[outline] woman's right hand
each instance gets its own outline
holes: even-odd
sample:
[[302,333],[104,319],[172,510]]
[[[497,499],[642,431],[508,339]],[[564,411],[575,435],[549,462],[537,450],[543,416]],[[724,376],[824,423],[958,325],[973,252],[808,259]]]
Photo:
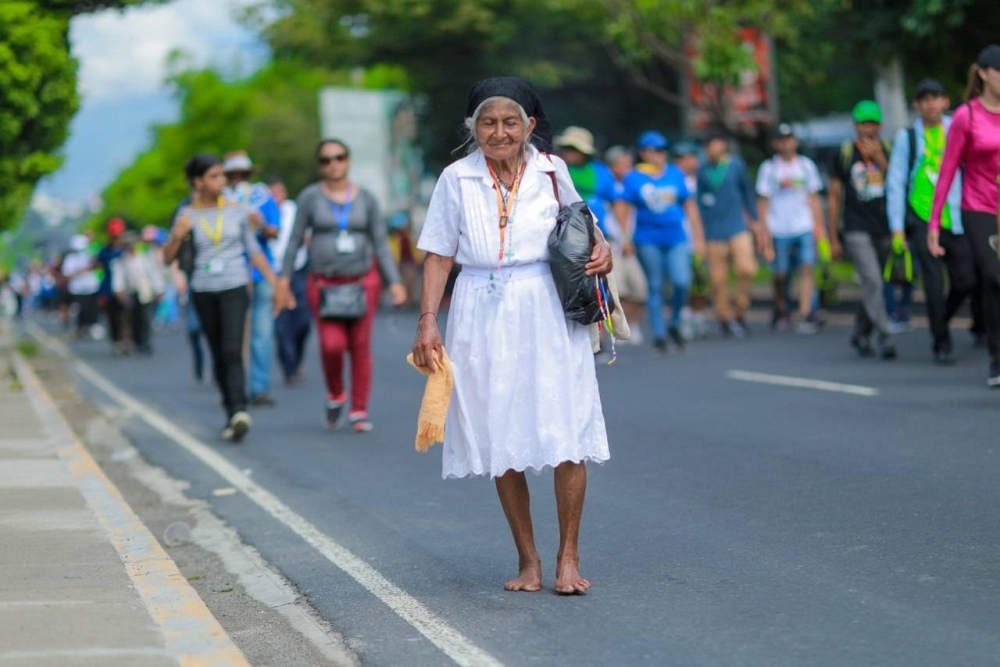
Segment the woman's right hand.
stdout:
[[945,255],[945,251],[940,244],[940,233],[938,229],[929,228],[927,234],[927,241],[928,249],[933,256],[937,257],[941,257]]
[[427,369],[431,372],[435,372],[437,368],[435,361],[442,358],[442,354],[444,347],[437,322],[437,315],[429,313],[423,316],[418,323],[417,331],[412,350],[414,363],[418,367]]

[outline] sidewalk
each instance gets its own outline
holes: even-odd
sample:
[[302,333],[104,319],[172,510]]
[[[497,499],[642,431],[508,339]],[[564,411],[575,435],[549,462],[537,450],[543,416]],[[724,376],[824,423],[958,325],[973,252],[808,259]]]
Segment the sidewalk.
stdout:
[[245,658],[151,534],[133,512],[75,436],[28,364],[9,347],[10,341],[0,331],[0,665],[76,665],[85,666],[247,665]]

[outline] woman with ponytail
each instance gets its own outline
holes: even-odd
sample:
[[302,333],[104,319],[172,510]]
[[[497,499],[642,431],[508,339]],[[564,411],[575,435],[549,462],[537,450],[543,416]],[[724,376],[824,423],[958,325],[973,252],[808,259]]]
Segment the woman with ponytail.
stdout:
[[945,252],[939,242],[942,211],[947,203],[948,193],[959,169],[962,169],[962,191],[961,214],[966,239],[970,245],[978,279],[983,290],[983,310],[990,361],[987,385],[1000,388],[1000,256],[998,248],[998,175],[1000,171],[1000,45],[991,45],[982,50],[970,71],[965,103],[955,113],[949,130],[939,178],[935,188],[933,207],[928,232],[928,247],[932,254],[942,257]]

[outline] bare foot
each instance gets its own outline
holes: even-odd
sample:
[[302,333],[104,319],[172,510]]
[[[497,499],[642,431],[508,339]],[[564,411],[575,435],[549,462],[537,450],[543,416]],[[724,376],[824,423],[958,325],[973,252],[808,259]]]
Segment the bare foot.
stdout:
[[555,592],[562,595],[584,594],[591,586],[589,581],[581,577],[579,573],[579,555],[574,556],[558,556],[557,561]]
[[520,566],[518,578],[507,581],[504,586],[506,591],[535,592],[540,591],[542,587],[542,579],[541,560],[536,560]]

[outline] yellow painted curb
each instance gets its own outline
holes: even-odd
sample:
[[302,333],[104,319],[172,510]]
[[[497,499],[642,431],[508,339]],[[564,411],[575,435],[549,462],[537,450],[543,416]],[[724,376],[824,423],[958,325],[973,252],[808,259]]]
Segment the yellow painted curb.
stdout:
[[30,366],[19,354],[15,353],[13,359],[16,371],[49,436],[57,446],[58,455],[64,461],[89,505],[104,528],[123,562],[125,569],[151,617],[161,629],[167,652],[184,667],[227,666],[237,667],[249,665],[246,659],[162,547],[130,507],[87,450],[80,442]]

